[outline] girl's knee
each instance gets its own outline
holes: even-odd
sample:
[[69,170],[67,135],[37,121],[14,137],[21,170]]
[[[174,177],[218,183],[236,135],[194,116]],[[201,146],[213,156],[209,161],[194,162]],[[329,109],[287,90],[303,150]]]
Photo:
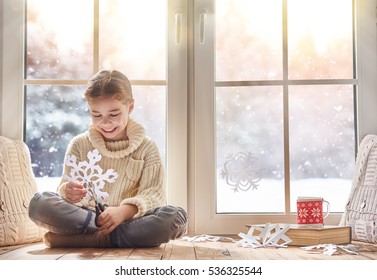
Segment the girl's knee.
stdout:
[[187,224],[188,220],[188,216],[186,211],[182,208],[169,205],[168,205],[160,208],[159,212],[164,214],[170,217],[173,222],[173,226],[176,227],[178,227]]
[[53,205],[52,201],[56,201],[62,199],[56,193],[52,192],[38,192],[34,194],[35,195],[31,198],[28,209],[29,217],[33,220],[38,219],[39,216],[47,211],[51,211],[48,209]]

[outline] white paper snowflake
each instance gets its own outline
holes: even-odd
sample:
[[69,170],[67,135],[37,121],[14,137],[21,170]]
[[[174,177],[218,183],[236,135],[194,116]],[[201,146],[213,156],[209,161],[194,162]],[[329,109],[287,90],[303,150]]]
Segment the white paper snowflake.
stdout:
[[259,175],[260,169],[258,165],[258,158],[254,156],[251,152],[244,153],[240,152],[235,155],[230,155],[226,158],[228,159],[224,164],[224,168],[221,173],[221,176],[225,179],[227,184],[233,187],[233,191],[237,192],[240,190],[247,191],[251,188],[253,190],[258,188],[258,182],[262,179]]
[[219,241],[226,242],[232,242],[236,244],[241,247],[250,248],[254,249],[264,247],[271,247],[286,248],[288,243],[293,241],[285,234],[289,229],[289,224],[283,225],[268,223],[264,225],[255,225],[251,226],[249,230],[246,234],[241,232],[237,235],[242,238],[237,241],[235,239],[228,237],[203,234],[191,237],[185,236],[180,239],[191,242],[205,242],[210,241],[215,242]]
[[[239,233],[239,237],[242,239],[237,242],[238,246],[255,248],[266,247],[286,247],[288,243],[293,241],[287,236],[284,234],[290,229],[288,224],[282,226],[282,227],[278,224],[273,224],[267,223],[264,225],[255,225],[251,226],[247,234]],[[258,233],[255,235],[254,233]]]
[[[100,191],[105,186],[105,182],[114,183],[118,177],[118,173],[112,169],[108,169],[104,174],[103,170],[97,163],[101,160],[102,156],[97,149],[94,150],[87,153],[88,161],[77,162],[76,156],[72,155],[68,155],[66,159],[65,164],[71,168],[69,176],[65,176],[67,180],[84,185],[85,187],[90,182],[92,183],[93,189],[96,194],[98,202],[102,202],[106,200],[109,196],[107,192]],[[92,196],[90,192],[88,192],[85,198],[88,199]]]

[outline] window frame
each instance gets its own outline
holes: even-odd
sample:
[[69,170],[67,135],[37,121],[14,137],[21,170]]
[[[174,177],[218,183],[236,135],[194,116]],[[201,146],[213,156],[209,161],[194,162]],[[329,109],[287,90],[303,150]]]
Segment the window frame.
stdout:
[[[187,55],[187,28],[187,7],[186,0],[167,0],[168,17],[167,22],[167,57],[166,68],[170,69],[180,64],[180,70],[168,72],[166,81],[132,80],[131,85],[165,85],[167,89],[167,104],[168,110],[166,123],[167,127],[166,138],[167,143],[166,164],[167,197],[169,203],[187,208],[187,152],[180,152],[187,150]],[[4,33],[2,44],[4,50],[3,54],[5,58],[2,65],[5,69],[3,77],[5,81],[2,86],[1,134],[10,138],[24,140],[24,121],[25,117],[24,108],[24,86],[29,85],[86,85],[87,80],[24,79],[25,30],[26,0],[3,0],[4,4],[4,22],[11,23],[1,26]],[[94,6],[94,53],[93,74],[99,70],[98,57],[98,16],[99,0],[94,0]],[[176,44],[176,33],[177,23],[174,16],[179,12],[180,16],[180,42]],[[4,66],[11,65],[17,66],[9,70]],[[170,166],[174,166],[174,172],[170,172]]]
[[[199,206],[214,203],[211,199],[211,192],[202,189],[198,181],[200,164],[199,156],[202,149],[198,148],[195,136],[199,132],[196,126],[202,120],[194,114],[202,105],[197,98],[199,93],[194,91],[197,87],[195,78],[200,71],[194,64],[194,59],[197,54],[192,47],[197,38],[194,34],[194,28],[198,28],[197,18],[193,15],[198,13],[197,5],[204,3],[200,0],[190,1],[185,0],[177,1],[169,0],[169,11],[178,11],[182,12],[183,23],[187,23],[187,28],[182,24],[183,31],[182,38],[187,39],[174,54],[180,57],[180,63],[186,66],[186,75],[183,74],[178,78],[180,82],[177,86],[177,95],[169,94],[168,106],[173,107],[177,104],[176,110],[180,116],[175,118],[171,111],[168,115],[168,126],[172,128],[168,133],[167,139],[169,152],[167,156],[168,161],[167,174],[169,203],[185,206],[187,205],[190,218],[189,229],[190,233],[223,233],[229,228],[244,230],[240,224],[263,221],[289,222],[289,216],[285,217],[273,215],[263,216],[260,220],[248,218],[242,215],[233,215],[222,217],[213,214],[211,206]],[[13,139],[23,140],[24,116],[24,98],[23,94],[24,72],[24,40],[25,0],[0,0],[0,31],[0,50],[2,58],[0,62],[0,135]],[[377,78],[377,43],[376,20],[376,0],[355,0],[356,49],[358,82],[357,109],[357,144],[368,134],[377,134],[377,121],[374,116],[377,109]],[[169,37],[174,33],[170,18],[169,25]],[[336,223],[341,215],[336,215],[330,222]],[[173,80],[173,76],[168,76],[169,81]],[[183,58],[186,53],[188,58]]]
[[[372,30],[371,13],[366,17],[368,6],[373,12],[376,8],[371,9],[372,1],[367,4],[360,1],[355,1],[355,13],[356,27],[355,38],[357,49],[355,55],[357,68],[355,73],[358,78],[350,79],[326,80],[289,80],[287,74],[288,63],[287,58],[287,42],[283,43],[283,81],[278,81],[283,88],[284,116],[284,131],[285,175],[285,199],[285,213],[281,214],[260,213],[256,214],[228,214],[216,213],[216,173],[215,166],[216,153],[214,145],[215,141],[215,88],[219,86],[244,85],[250,86],[255,85],[260,85],[261,81],[230,82],[216,82],[214,65],[215,35],[214,29],[215,23],[215,0],[194,0],[193,12],[194,46],[195,52],[193,56],[194,65],[193,70],[195,85],[193,92],[194,97],[190,103],[194,107],[194,111],[190,110],[194,123],[189,133],[194,144],[190,146],[189,152],[194,154],[190,162],[190,177],[194,181],[189,185],[193,190],[189,198],[192,211],[195,218],[192,230],[197,233],[203,233],[214,232],[224,234],[230,234],[244,230],[246,224],[271,222],[276,223],[296,223],[296,214],[291,212],[290,198],[289,153],[288,95],[288,86],[293,85],[308,85],[327,84],[332,81],[341,84],[350,84],[354,86],[355,108],[355,144],[359,143],[363,136],[370,132],[366,130],[365,122],[369,127],[373,120],[365,117],[364,98],[371,98],[377,101],[361,89],[364,84],[371,86],[369,78],[361,75],[364,70],[366,61],[362,54],[360,47]],[[205,29],[205,43],[200,43],[199,35],[203,28],[201,21],[201,14],[205,10],[207,14]],[[342,213],[332,213],[325,221],[329,224],[338,224]],[[262,81],[264,85],[275,85],[277,81]],[[283,34],[287,34],[286,27],[283,23]],[[286,1],[283,1],[283,10],[286,9]],[[356,86],[359,88],[356,95]],[[371,37],[376,38],[375,34]]]

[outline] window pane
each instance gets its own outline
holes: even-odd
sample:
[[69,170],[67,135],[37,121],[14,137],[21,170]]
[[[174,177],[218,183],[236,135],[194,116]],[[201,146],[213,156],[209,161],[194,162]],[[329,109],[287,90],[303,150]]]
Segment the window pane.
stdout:
[[282,0],[265,0],[261,1],[239,0],[216,0],[216,7],[216,81],[269,80],[282,79]]
[[132,86],[135,102],[135,106],[134,110],[131,114],[131,118],[143,125],[146,131],[146,133],[158,146],[163,161],[165,164],[166,144],[166,117],[167,113],[166,100],[166,86]]
[[26,65],[26,75],[27,79],[88,79],[92,73],[93,65],[93,31],[93,1],[89,0],[64,0],[60,1],[32,0],[27,0],[27,7]]
[[[33,169],[36,178],[43,177],[61,178],[65,151],[70,140],[78,134],[85,131],[89,124],[90,120],[88,108],[86,102],[83,97],[85,87],[81,86],[27,86],[26,91],[26,123],[25,140],[30,150]],[[57,184],[51,186],[51,190],[56,190]]]
[[284,189],[283,128],[282,87],[269,87],[244,87],[216,88],[217,166],[217,212],[223,213],[228,212],[284,212]]
[[353,63],[352,6],[353,0],[288,0],[288,25],[289,79],[348,79],[353,78]]
[[354,169],[355,157],[354,114],[353,86],[337,85],[330,85],[326,86],[290,86],[289,104],[290,112],[290,146],[291,180],[291,203],[293,211],[297,211],[295,199],[299,196],[318,196],[323,197],[330,202],[331,212],[343,212],[350,189]]
[[110,1],[100,1],[100,26],[99,30],[100,34],[100,65],[104,68],[118,69],[123,72],[132,80],[148,80],[146,79],[162,80],[166,80],[166,0],[112,0]]
[[[28,86],[26,90],[26,141],[31,153],[33,170],[35,175],[38,179],[50,177],[55,178],[59,181],[62,171],[65,151],[70,140],[78,134],[87,130],[90,122],[90,116],[87,104],[83,96],[86,86]],[[135,108],[130,117],[142,124],[146,130],[146,134],[156,142],[160,151],[163,162],[165,162],[166,124],[166,88],[163,86],[159,87],[133,86],[135,102]],[[45,188],[41,179],[37,183],[42,184],[41,188]],[[55,185],[49,187],[56,188],[58,182],[54,181]],[[53,182],[49,179],[47,183]]]

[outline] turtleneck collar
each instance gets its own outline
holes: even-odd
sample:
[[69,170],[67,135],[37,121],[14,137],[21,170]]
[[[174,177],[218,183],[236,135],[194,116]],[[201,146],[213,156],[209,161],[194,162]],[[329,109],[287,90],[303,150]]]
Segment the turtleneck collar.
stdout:
[[89,140],[92,144],[95,149],[98,149],[101,154],[106,157],[115,158],[121,158],[127,156],[136,150],[141,144],[145,137],[145,131],[143,127],[139,124],[131,119],[129,119],[126,129],[127,131],[128,140],[110,141],[105,141],[103,137],[96,129],[91,126],[89,127],[88,134]]

